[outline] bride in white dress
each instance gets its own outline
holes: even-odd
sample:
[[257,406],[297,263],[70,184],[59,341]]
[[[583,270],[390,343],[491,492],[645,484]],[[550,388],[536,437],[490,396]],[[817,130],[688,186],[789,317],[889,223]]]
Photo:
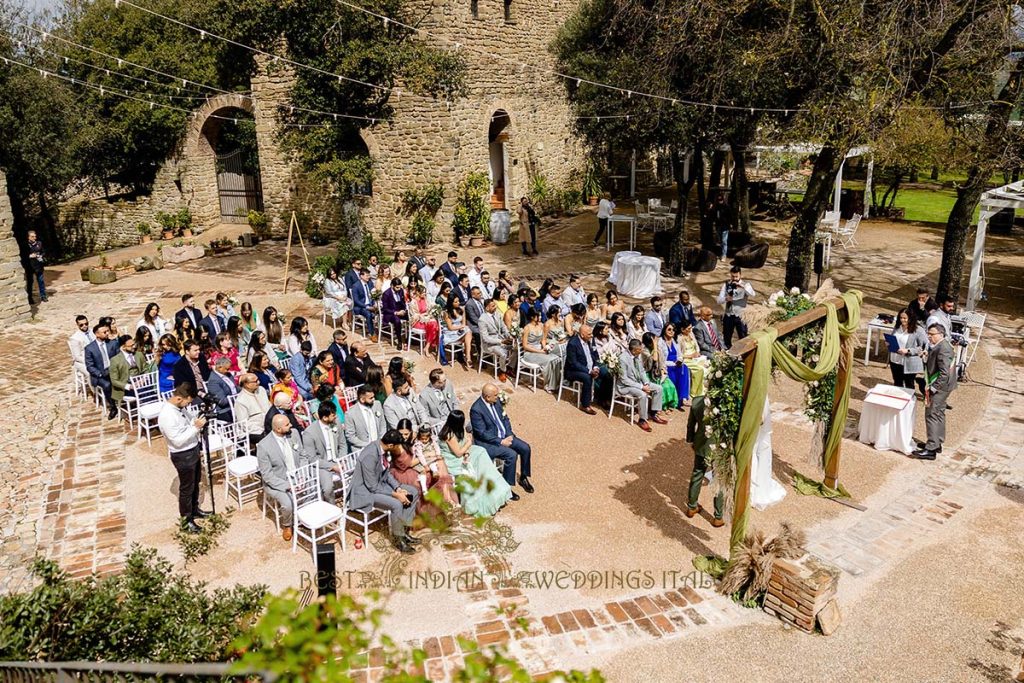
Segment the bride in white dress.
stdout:
[[751,468],[750,503],[757,510],[762,510],[782,500],[786,494],[786,489],[772,476],[772,431],[771,412],[769,402],[766,398],[762,415],[762,422],[752,456]]

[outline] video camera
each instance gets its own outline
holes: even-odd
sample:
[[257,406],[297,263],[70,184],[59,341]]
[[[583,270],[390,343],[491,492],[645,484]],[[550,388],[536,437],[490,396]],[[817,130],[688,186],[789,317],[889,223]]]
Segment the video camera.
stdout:
[[199,410],[199,416],[209,420],[213,418],[217,411],[216,399],[205,393],[198,395],[197,398],[197,403]]

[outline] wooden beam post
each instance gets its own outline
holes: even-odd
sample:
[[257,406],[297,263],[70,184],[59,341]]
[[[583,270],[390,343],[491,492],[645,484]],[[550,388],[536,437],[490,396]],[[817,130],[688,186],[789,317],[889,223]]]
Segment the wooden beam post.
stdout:
[[[840,401],[845,387],[851,380],[851,366],[853,362],[853,335],[841,338],[841,343],[836,382],[836,388],[833,405],[833,414]],[[825,461],[825,474],[823,484],[832,489],[837,488],[842,438],[836,441],[834,453],[824,453]]]
[[[735,533],[738,522],[743,519],[749,507],[751,470],[749,465],[736,482],[734,490],[734,501],[731,531],[730,535]],[[745,409],[756,355],[759,350],[755,340],[753,349],[744,356],[744,380],[741,404],[741,416]],[[735,549],[730,547],[730,559]]]
[[290,254],[293,236],[293,232],[296,226],[296,218],[295,213],[293,210],[290,222],[286,250],[286,260],[284,276],[283,293],[287,293],[290,262]]

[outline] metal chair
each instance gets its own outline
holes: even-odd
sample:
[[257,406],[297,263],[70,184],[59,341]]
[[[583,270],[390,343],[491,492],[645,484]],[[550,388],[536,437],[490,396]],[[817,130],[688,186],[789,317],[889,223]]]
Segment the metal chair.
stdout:
[[152,440],[151,436],[154,429],[158,428],[157,421],[165,400],[159,390],[158,373],[155,371],[131,378],[130,383],[135,396],[137,436],[141,439],[144,431],[147,440],[147,444],[151,446]]
[[558,393],[556,398],[556,402],[560,402],[563,389],[576,393],[576,403],[578,409],[581,406],[582,390],[582,382],[577,380],[567,382],[565,375],[565,364],[563,360],[560,376],[560,383]]
[[617,377],[613,382],[613,387],[611,395],[611,402],[609,408],[608,416],[610,420],[616,404],[631,411],[629,420],[631,425],[635,420],[636,413],[639,407],[639,398],[627,395],[619,395],[617,387]]
[[[341,458],[342,470],[342,488],[344,527],[347,528],[347,523],[351,522],[362,529],[361,536],[365,547],[368,543],[369,527],[383,520],[390,520],[390,511],[374,507],[369,510],[353,510],[348,507],[348,492],[351,486],[352,477],[356,463],[356,453],[349,453]],[[346,536],[343,528],[342,539],[342,550],[346,550]]]
[[855,236],[862,218],[860,214],[854,214],[850,219],[846,221],[842,228],[836,228],[835,233],[840,246],[845,250],[849,247],[857,245]]
[[[335,534],[342,539],[344,550],[344,510],[322,499],[319,476],[319,468],[317,463],[308,463],[288,473],[288,479],[293,510],[293,529],[292,548],[294,554],[300,537],[310,542],[314,565],[317,569],[316,544]],[[309,529],[309,534],[303,533],[303,528]]]
[[539,365],[525,360],[524,355],[520,346],[520,340],[514,340],[516,351],[517,361],[516,378],[515,383],[517,387],[520,383],[521,376],[525,376],[531,379],[532,383],[531,390],[536,393],[537,387],[537,382],[541,375],[543,368]]
[[413,324],[406,324],[407,334],[407,347],[412,350],[414,341],[420,345],[420,354],[425,356],[427,343],[426,338],[426,330],[415,328]]
[[[478,372],[482,373],[482,369],[484,365],[492,366],[494,370],[494,377],[498,378],[499,367],[498,356],[492,351],[487,350],[481,343],[478,354]],[[492,360],[485,360],[487,356]]]
[[971,330],[970,339],[968,343],[968,349],[969,355],[965,365],[969,366],[972,362],[977,352],[984,329],[987,317],[987,314],[974,311],[968,311],[961,315],[965,326]]

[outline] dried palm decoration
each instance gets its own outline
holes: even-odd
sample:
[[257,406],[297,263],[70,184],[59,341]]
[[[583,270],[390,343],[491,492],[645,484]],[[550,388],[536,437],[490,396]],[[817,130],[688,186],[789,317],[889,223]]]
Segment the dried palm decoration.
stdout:
[[806,534],[802,531],[795,530],[787,523],[782,523],[778,534],[767,542],[762,531],[756,530],[746,536],[728,566],[718,588],[719,592],[726,595],[732,595],[742,591],[742,600],[747,601],[755,598],[767,591],[772,572],[772,568],[776,559],[796,559],[805,553]]

